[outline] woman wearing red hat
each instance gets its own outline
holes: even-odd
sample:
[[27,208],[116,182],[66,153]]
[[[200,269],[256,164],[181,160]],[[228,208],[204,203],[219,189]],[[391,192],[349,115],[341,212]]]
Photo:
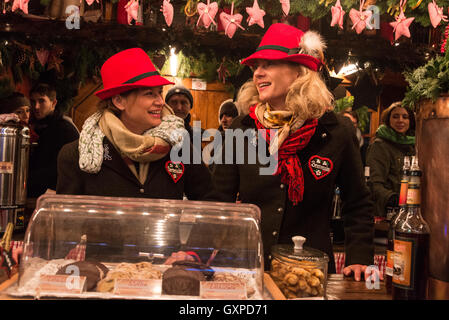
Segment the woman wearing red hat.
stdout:
[[172,199],[182,199],[185,194],[189,199],[202,200],[212,188],[209,171],[204,164],[186,164],[169,160],[172,146],[182,143],[184,128],[183,120],[175,115],[170,107],[166,105],[162,96],[162,86],[173,83],[160,76],[147,54],[142,49],[134,48],[122,51],[109,58],[102,66],[101,73],[104,89],[95,93],[101,99],[96,112],[85,121],[79,140],[64,146],[58,157],[58,172],[57,193],[70,194],[128,197],[142,197]]
[[[319,74],[323,58],[324,43],[317,33],[310,31],[305,33],[294,27],[280,23],[270,26],[255,53],[241,61],[253,69],[253,78],[240,89],[238,99],[242,114],[234,120],[231,129],[260,130],[269,147],[266,151],[277,158],[277,165],[272,174],[262,175],[260,169],[264,167],[257,158],[256,164],[218,164],[214,166],[213,175],[214,184],[225,201],[235,201],[237,193],[242,202],[257,204],[262,210],[261,228],[267,269],[269,264],[271,246],[278,243],[292,244],[292,236],[301,235],[307,238],[306,245],[326,252],[330,257],[329,272],[336,272],[330,235],[331,206],[335,185],[340,186],[344,207],[346,264],[345,275],[353,274],[358,281],[368,265],[373,265],[374,248],[373,209],[363,175],[360,154],[353,127],[339,115],[332,112],[333,98]],[[243,146],[233,145],[237,150],[234,154],[251,150],[251,144],[255,147],[264,147],[260,140],[246,139]]]

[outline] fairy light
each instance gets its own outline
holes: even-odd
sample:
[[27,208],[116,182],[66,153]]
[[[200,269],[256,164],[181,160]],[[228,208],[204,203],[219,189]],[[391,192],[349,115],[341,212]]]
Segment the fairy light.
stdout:
[[175,49],[173,46],[170,50],[170,70],[171,76],[175,77],[177,74],[178,62],[178,58],[176,54],[175,53]]

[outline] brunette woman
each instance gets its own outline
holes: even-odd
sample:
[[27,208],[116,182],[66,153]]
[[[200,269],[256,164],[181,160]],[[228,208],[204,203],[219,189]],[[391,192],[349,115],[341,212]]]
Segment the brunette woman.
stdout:
[[367,153],[367,164],[370,168],[370,184],[376,208],[376,215],[384,217],[388,207],[397,207],[399,198],[401,174],[401,170],[403,166],[404,156],[411,156],[415,154],[415,118],[412,110],[406,107],[400,102],[395,102],[382,112],[381,117],[381,124],[377,130],[375,139],[368,148]]

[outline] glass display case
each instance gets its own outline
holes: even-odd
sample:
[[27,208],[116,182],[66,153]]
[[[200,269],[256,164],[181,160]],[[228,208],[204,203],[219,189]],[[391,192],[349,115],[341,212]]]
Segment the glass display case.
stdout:
[[24,250],[20,264],[18,284],[8,293],[14,296],[55,297],[154,299],[263,299],[263,250],[259,226],[260,210],[256,205],[175,200],[56,195],[44,195],[39,198],[25,235]]

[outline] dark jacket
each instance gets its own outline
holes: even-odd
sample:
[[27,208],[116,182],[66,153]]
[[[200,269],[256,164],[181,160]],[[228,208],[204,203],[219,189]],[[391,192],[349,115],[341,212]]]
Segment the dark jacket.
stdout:
[[48,189],[55,190],[57,181],[57,157],[59,152],[64,145],[79,138],[79,133],[74,124],[60,113],[58,109],[55,109],[54,113],[39,121],[35,122],[35,130],[39,138],[36,146],[32,148],[30,155],[29,168],[29,174],[27,190],[28,197],[33,198],[40,196]]
[[198,142],[201,144],[201,142],[202,136],[205,130],[202,127],[200,131],[201,132],[201,136],[198,137],[198,138],[195,136],[196,139],[198,139],[198,141],[194,141],[194,130],[192,126],[190,124],[191,118],[191,114],[188,114],[186,118],[184,120],[184,126],[189,135],[190,139],[190,141],[194,146]]
[[207,195],[212,189],[211,177],[208,168],[203,164],[184,164],[184,173],[176,183],[166,168],[166,164],[170,159],[170,152],[162,159],[150,163],[147,181],[142,185],[131,171],[118,152],[108,139],[104,137],[103,144],[105,152],[101,170],[95,174],[88,173],[81,170],[78,163],[79,158],[78,145],[78,140],[65,146],[61,151],[58,158],[58,181],[56,192],[62,194],[89,195],[123,197],[157,198],[164,199],[183,199],[184,194],[191,200],[207,200]]
[[415,154],[414,145],[408,145],[396,143],[379,137],[377,137],[369,146],[367,152],[367,165],[370,169],[370,185],[376,210],[376,215],[381,217],[386,216],[386,206],[391,196],[395,195],[399,196],[400,188],[401,172],[404,156],[410,156]]
[[[245,164],[215,164],[213,172],[213,180],[221,201],[235,201],[238,192],[242,202],[255,204],[261,208],[261,228],[265,259],[265,267],[269,269],[269,255],[272,245],[279,243],[292,244],[291,236],[301,235],[307,238],[305,245],[323,251],[329,255],[329,272],[336,272],[330,235],[331,208],[335,185],[340,185],[342,199],[345,203],[342,214],[345,222],[345,235],[346,265],[357,264],[373,265],[374,246],[373,241],[374,232],[373,225],[373,205],[370,199],[370,194],[365,182],[358,143],[351,124],[332,112],[328,112],[319,119],[317,128],[307,147],[298,153],[303,171],[305,188],[303,201],[294,207],[289,200],[287,192],[288,186],[281,183],[280,175],[259,175],[261,165],[257,157],[257,164],[249,164],[245,155]],[[312,165],[317,159],[330,161],[331,171],[326,175],[316,179],[312,172]],[[244,131],[248,129],[256,129],[254,121],[248,115],[236,117],[230,129],[240,128]],[[235,154],[246,153],[254,142],[245,139],[244,148]]]

